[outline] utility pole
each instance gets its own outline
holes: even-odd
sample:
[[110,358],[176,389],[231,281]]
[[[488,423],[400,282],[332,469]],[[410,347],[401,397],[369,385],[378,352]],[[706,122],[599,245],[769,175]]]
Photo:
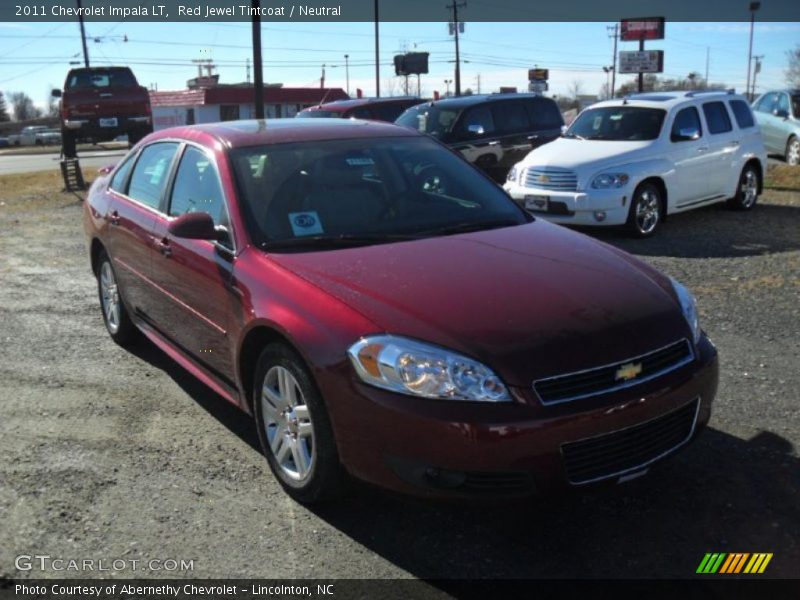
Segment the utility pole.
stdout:
[[250,71],[250,60],[248,56],[246,59],[246,83],[249,85],[251,76]]
[[478,73],[475,78],[476,92],[477,94],[481,94],[481,75],[482,74]]
[[707,46],[706,58],[705,77],[705,81],[706,89],[709,85],[709,74],[710,52],[710,47]]
[[613,39],[614,41],[613,50],[611,72],[611,77],[610,98],[613,98],[615,94],[615,78],[616,72],[617,50],[619,23],[617,23],[612,27],[607,25],[607,29],[609,32],[613,30]]
[[[644,91],[643,88],[644,75],[641,71],[638,74],[638,92],[641,93]],[[639,39],[639,51],[642,52],[644,51],[644,39]]]
[[81,35],[84,61],[84,64],[87,69],[90,66],[86,38],[82,6],[81,0],[77,0],[78,16]]
[[264,98],[263,75],[263,68],[261,42],[260,0],[251,0],[252,16],[252,35],[253,57],[254,81],[254,115],[256,119],[264,119]]
[[457,2],[453,0],[451,4],[446,7],[451,9],[453,14],[454,33],[455,43],[455,95],[460,97],[461,93],[460,55],[459,44],[459,29],[458,8],[462,8],[466,7],[466,0],[462,2]]
[[345,60],[346,76],[346,92],[348,96],[350,95],[350,91],[349,68],[349,56],[350,55],[346,54],[344,56]]
[[[751,17],[749,41],[748,57],[747,78],[745,93],[749,95],[751,76],[752,52],[754,23],[756,11],[760,8],[760,2],[750,2],[749,9],[751,12]],[[752,97],[748,97],[748,101],[752,101]]]
[[380,71],[379,48],[379,0],[374,0],[374,8],[375,50],[375,77],[376,97],[380,98]]
[[752,92],[749,98],[754,99],[756,95],[756,82],[757,76],[760,72],[761,68],[761,62],[765,55],[759,55],[757,56],[753,56],[753,60],[755,61],[755,66],[753,70],[752,85]]

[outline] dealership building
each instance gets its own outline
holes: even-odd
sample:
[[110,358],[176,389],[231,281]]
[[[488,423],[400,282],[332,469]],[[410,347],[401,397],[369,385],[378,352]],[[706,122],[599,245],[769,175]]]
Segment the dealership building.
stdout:
[[[156,130],[182,125],[255,118],[254,102],[255,90],[252,84],[193,86],[191,80],[189,89],[174,91],[150,91],[154,128]],[[349,97],[342,88],[312,88],[284,87],[280,84],[272,84],[264,87],[264,113],[267,118],[278,118],[293,117],[302,109],[325,102],[345,99]]]

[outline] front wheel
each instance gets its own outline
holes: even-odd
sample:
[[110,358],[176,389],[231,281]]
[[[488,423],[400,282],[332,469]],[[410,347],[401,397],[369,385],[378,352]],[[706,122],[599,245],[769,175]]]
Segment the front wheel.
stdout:
[[262,450],[272,471],[285,491],[298,502],[310,504],[332,499],[341,493],[344,476],[338,455],[328,414],[322,398],[302,360],[292,349],[282,344],[269,344],[258,359],[253,393],[255,421]]
[[786,155],[786,163],[792,166],[796,166],[800,165],[800,138],[793,136],[789,140],[787,144]]
[[135,340],[137,330],[131,320],[123,301],[111,261],[106,252],[102,252],[98,261],[97,275],[98,289],[104,323],[109,334],[114,342],[125,347]]
[[760,182],[759,171],[751,164],[745,166],[742,171],[735,196],[728,200],[729,207],[735,210],[747,211],[752,209],[755,205],[758,197]]
[[639,185],[633,194],[626,226],[628,230],[633,236],[641,238],[652,236],[655,232],[661,221],[664,213],[662,193],[658,186],[653,183],[646,182]]

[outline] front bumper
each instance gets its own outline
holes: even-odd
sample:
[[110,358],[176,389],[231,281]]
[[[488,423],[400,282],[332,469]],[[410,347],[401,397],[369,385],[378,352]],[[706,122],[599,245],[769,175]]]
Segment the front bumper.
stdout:
[[[524,187],[515,182],[508,181],[502,186],[521,207],[526,208],[526,197],[545,196],[549,198],[549,208],[548,212],[526,209],[533,214],[557,223],[587,226],[614,226],[626,224],[633,189],[630,184],[621,188],[604,190],[594,189],[570,192]],[[602,219],[598,213],[603,213]]]
[[[703,336],[692,363],[659,379],[604,396],[552,406],[542,406],[531,389],[513,388],[514,402],[488,405],[419,399],[379,390],[355,381],[348,365],[343,365],[334,372],[320,373],[318,381],[329,408],[342,464],[356,477],[396,491],[425,496],[473,497],[477,494],[521,496],[556,493],[577,487],[568,475],[562,445],[642,425],[685,407],[695,399],[699,401],[689,435],[693,438],[708,422],[718,382],[717,350]],[[624,473],[612,473],[596,480],[619,481],[630,474],[643,472],[644,467],[634,465]],[[682,443],[651,459],[660,459],[682,447]]]

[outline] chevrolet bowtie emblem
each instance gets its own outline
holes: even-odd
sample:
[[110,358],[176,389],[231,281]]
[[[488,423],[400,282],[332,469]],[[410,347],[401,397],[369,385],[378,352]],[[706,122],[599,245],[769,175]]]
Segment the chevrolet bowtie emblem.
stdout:
[[618,380],[627,381],[636,378],[642,371],[642,363],[629,363],[619,367],[615,374],[615,379]]
[[550,181],[550,177],[546,175],[540,175],[538,179],[539,182],[542,183],[546,183]]

